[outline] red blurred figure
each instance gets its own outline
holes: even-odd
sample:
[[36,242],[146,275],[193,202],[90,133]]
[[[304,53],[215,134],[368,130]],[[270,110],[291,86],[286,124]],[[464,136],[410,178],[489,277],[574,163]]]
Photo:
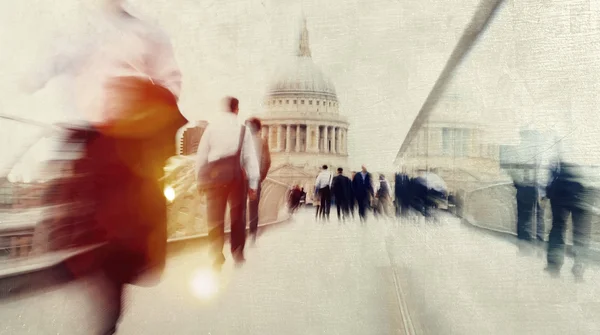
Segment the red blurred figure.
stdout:
[[160,180],[164,174],[164,166],[167,159],[175,154],[175,133],[188,122],[180,113],[177,105],[181,77],[175,62],[171,45],[159,30],[132,16],[123,9],[121,0],[103,0],[105,17],[105,35],[88,51],[57,56],[60,62],[49,67],[54,70],[43,74],[41,83],[30,87],[36,89],[42,88],[52,77],[67,73],[73,74],[78,84],[73,88],[77,101],[77,109],[88,117],[90,128],[73,130],[70,141],[83,141],[85,156],[74,163],[74,177],[59,186],[59,200],[64,203],[75,201],[87,209],[88,216],[79,223],[95,233],[82,235],[77,244],[103,243],[103,247],[69,261],[67,265],[76,279],[92,273],[101,277],[105,283],[97,300],[107,314],[99,334],[114,334],[122,312],[123,289],[125,284],[151,285],[157,282],[164,267],[166,255],[167,226],[166,201],[163,194],[164,186]]

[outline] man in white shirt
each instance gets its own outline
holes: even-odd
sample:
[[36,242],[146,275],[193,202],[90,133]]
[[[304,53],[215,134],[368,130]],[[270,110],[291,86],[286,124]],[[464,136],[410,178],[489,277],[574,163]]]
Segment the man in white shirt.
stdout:
[[64,76],[68,78],[69,87],[64,92],[70,96],[72,107],[78,118],[94,123],[102,123],[122,117],[123,106],[144,100],[137,95],[133,94],[131,88],[123,78],[140,78],[147,79],[166,88],[178,98],[181,90],[181,73],[176,62],[170,39],[161,28],[132,16],[123,7],[125,0],[99,0],[97,5],[86,19],[89,26],[85,33],[69,31],[69,35],[56,42],[50,58],[39,70],[23,82],[23,88],[30,92],[42,89],[48,82],[57,77]]
[[315,183],[315,188],[319,195],[320,201],[320,205],[321,217],[329,219],[330,210],[331,204],[331,187],[333,176],[329,170],[327,165],[323,165],[322,170],[317,177]]
[[211,253],[214,258],[214,266],[218,271],[226,259],[223,254],[224,238],[224,223],[226,206],[229,201],[230,208],[231,228],[231,252],[236,263],[244,262],[244,251],[246,236],[246,205],[247,195],[251,200],[256,199],[260,176],[259,164],[251,132],[238,120],[239,102],[237,98],[227,98],[229,111],[223,112],[219,119],[208,125],[203,134],[199,144],[197,153],[196,176],[205,165],[223,158],[230,157],[236,154],[240,140],[242,125],[245,130],[240,158],[245,175],[234,176],[234,181],[228,185],[218,188],[211,188],[206,190],[208,214],[209,236],[211,243]]

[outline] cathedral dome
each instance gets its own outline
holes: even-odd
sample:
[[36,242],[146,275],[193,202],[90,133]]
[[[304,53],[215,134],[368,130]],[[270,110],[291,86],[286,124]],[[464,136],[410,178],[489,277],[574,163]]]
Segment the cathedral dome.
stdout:
[[279,68],[276,72],[268,93],[272,96],[296,94],[309,95],[323,95],[327,96],[331,99],[337,100],[335,88],[332,82],[326,77],[318,66],[313,62],[309,45],[308,36],[308,32],[305,20],[304,25],[300,38],[300,43],[297,55],[283,66]]
[[335,99],[336,93],[335,88],[332,83],[314,63],[310,57],[296,57],[291,63],[284,66],[277,71],[275,75],[275,79],[269,91],[270,95],[286,94],[309,93],[327,95]]

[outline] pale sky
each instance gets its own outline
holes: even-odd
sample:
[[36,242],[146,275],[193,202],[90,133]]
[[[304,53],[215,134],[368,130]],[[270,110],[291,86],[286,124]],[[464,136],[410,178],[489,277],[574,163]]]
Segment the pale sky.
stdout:
[[[479,1],[475,0],[413,0],[407,1],[385,0],[363,1],[273,0],[215,1],[187,0],[131,0],[133,11],[159,24],[172,39],[177,61],[183,73],[183,89],[180,104],[183,114],[191,121],[209,118],[220,110],[220,100],[227,95],[234,95],[240,98],[242,117],[262,112],[261,104],[272,76],[283,59],[296,51],[302,12],[307,19],[313,59],[336,86],[341,111],[352,122],[349,137],[350,163],[354,169],[365,163],[373,170],[389,169],[407,131]],[[563,108],[570,94],[560,94],[560,85],[555,79],[557,67],[567,74],[574,71],[568,64],[552,62],[552,50],[543,47],[550,30],[560,29],[560,23],[568,22],[575,8],[572,1],[544,1],[545,6],[523,5],[527,2],[508,1],[484,38],[461,68],[448,94],[460,97],[459,109],[464,112],[458,118],[477,119],[495,126],[490,134],[490,141],[510,140],[514,125],[543,119],[548,110]],[[14,82],[41,61],[53,35],[84,31],[80,7],[82,0],[63,0],[56,2],[29,0],[25,1],[3,1],[0,5],[0,46],[0,112],[47,121],[60,120],[64,115],[68,101],[61,100],[60,78],[33,97],[20,96]],[[1,139],[24,137],[24,133],[0,120]],[[532,39],[540,49],[532,57],[524,43]],[[558,36],[553,41],[564,47],[568,44]],[[595,28],[600,20],[587,17]],[[13,139],[15,149],[24,140]],[[597,44],[588,43],[589,55]],[[598,14],[597,7],[587,4]]]

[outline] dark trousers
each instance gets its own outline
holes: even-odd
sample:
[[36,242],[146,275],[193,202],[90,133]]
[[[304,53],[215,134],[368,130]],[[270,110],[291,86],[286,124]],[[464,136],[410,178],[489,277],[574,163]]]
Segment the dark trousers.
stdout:
[[370,205],[370,201],[369,197],[359,197],[361,198],[357,198],[358,212],[359,216],[362,221],[366,220],[366,215],[367,209]]
[[572,217],[573,229],[573,250],[575,258],[575,265],[582,265],[587,255],[590,240],[591,230],[591,222],[592,216],[590,210],[585,206],[590,200],[592,192],[586,189],[578,183],[561,180],[553,182],[553,194],[550,201],[553,219],[552,226],[549,236],[547,261],[549,266],[559,270],[564,262],[565,235],[569,213]]
[[400,193],[401,194],[397,193],[394,195],[396,196],[395,200],[396,208],[395,206],[396,212],[396,216],[398,217],[407,215],[410,204],[410,197],[409,197],[404,194]]
[[535,214],[537,224],[536,235],[537,239],[540,241],[544,241],[545,239],[545,220],[544,222],[545,214],[545,208],[546,202],[541,199],[539,199],[536,203],[536,210],[534,216]]
[[404,218],[405,217],[409,214],[408,213],[410,205],[410,198],[408,197],[401,197],[400,200],[401,214]]
[[529,241],[533,240],[533,229],[532,221],[535,207],[537,203],[538,198],[536,187],[532,186],[523,186],[515,185],[517,192],[516,196],[517,200],[517,235],[518,239]]
[[341,220],[342,214],[344,218],[348,216],[350,212],[348,201],[344,200],[338,200],[343,198],[340,197],[336,198],[336,202],[337,214],[339,220],[340,218]]
[[322,188],[319,190],[320,200],[320,204],[322,216],[329,218],[330,211],[331,205],[331,191],[329,186],[325,186],[327,187]]
[[230,237],[231,249],[232,253],[239,252],[243,252],[246,238],[246,210],[247,190],[246,183],[242,181],[236,181],[225,187],[211,189],[207,191],[208,227],[209,231],[208,235],[210,243],[211,256],[215,258],[215,262],[224,262],[223,250],[224,242],[225,211],[228,203],[230,207],[231,230]]
[[258,227],[259,219],[259,207],[261,195],[262,187],[261,188],[260,184],[257,190],[257,196],[255,200],[249,200],[249,222],[250,234],[255,235],[256,235]]

